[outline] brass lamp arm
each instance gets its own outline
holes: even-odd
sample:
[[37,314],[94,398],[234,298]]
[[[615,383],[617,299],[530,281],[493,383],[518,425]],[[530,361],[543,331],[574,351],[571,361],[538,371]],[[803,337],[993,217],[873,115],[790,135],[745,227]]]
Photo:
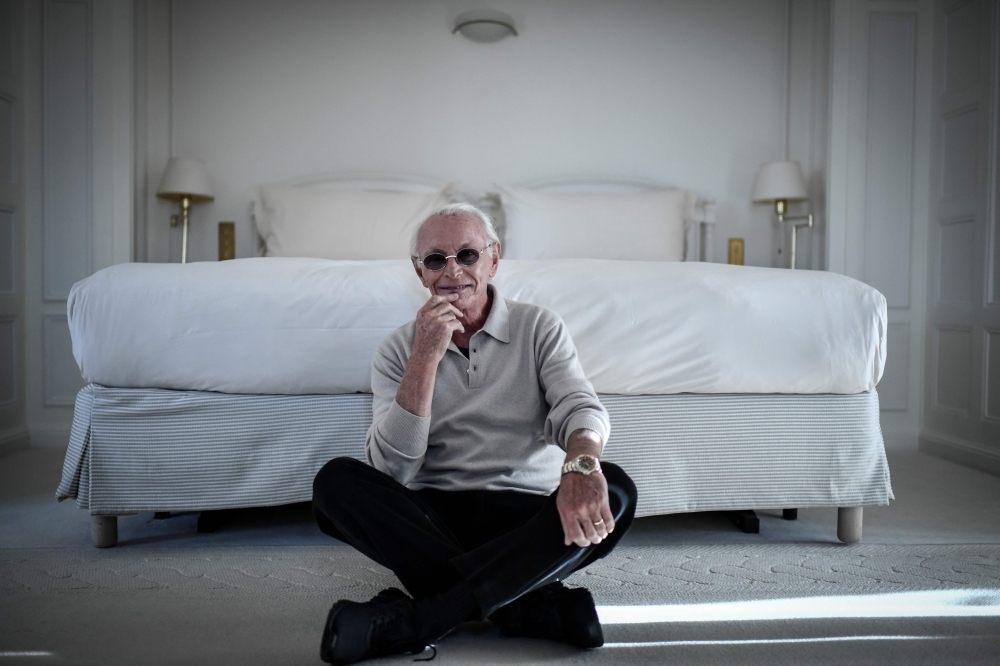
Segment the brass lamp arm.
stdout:
[[784,214],[787,204],[785,201],[776,201],[776,211],[779,223],[783,223],[788,222],[792,223],[790,269],[796,269],[796,259],[797,231],[799,227],[813,228],[814,224],[814,218],[812,213],[801,215],[790,216]]
[[181,263],[186,263],[187,259],[188,231],[192,198],[190,195],[181,195],[179,199],[182,211],[180,216],[172,215],[170,221],[171,226],[183,225],[182,240],[182,252]]
[[812,213],[804,215],[788,216],[779,214],[778,217],[779,222],[801,222],[792,226],[798,227],[803,226],[810,228],[813,226],[813,215]]

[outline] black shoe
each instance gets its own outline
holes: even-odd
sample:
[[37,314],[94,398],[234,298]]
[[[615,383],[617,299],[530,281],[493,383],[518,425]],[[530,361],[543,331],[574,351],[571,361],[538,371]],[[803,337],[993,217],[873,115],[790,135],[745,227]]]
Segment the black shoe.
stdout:
[[321,660],[333,664],[350,664],[369,658],[406,652],[421,653],[427,644],[419,635],[419,617],[415,602],[403,592],[392,587],[381,592],[368,602],[361,603],[344,600],[337,601],[330,610],[326,622],[321,644]]
[[494,612],[489,619],[499,626],[502,634],[512,637],[526,637],[550,639],[570,644],[582,648],[594,648],[602,646],[604,642],[602,630],[591,594],[584,588],[567,588],[557,581],[528,593]]

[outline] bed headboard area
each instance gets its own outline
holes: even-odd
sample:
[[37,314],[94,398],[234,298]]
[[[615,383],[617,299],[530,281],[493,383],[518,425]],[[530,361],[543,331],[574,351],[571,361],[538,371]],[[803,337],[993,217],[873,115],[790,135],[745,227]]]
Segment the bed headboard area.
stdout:
[[[551,179],[512,186],[496,185],[494,190],[472,201],[494,219],[504,247],[504,256],[513,259],[594,258],[678,261],[711,261],[711,229],[714,222],[714,205],[690,190],[632,179],[587,177]],[[278,184],[261,185],[251,189],[251,216],[258,234],[258,254],[262,256],[304,256],[335,259],[388,259],[406,256],[413,228],[435,210],[450,203],[471,201],[456,181],[445,182],[417,176],[391,174],[347,173],[321,175]]]

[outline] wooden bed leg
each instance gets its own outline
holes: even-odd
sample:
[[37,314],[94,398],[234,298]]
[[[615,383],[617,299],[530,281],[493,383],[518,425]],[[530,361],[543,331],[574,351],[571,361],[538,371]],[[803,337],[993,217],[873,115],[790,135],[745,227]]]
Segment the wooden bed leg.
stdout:
[[792,509],[783,509],[782,518],[785,520],[797,520],[797,515],[798,511],[796,507]]
[[101,515],[91,515],[90,519],[91,523],[91,534],[93,545],[98,548],[105,548],[114,546],[118,541],[117,516]]
[[851,544],[860,542],[862,537],[863,513],[863,507],[839,507],[838,512],[838,525],[837,534],[839,539],[844,543]]

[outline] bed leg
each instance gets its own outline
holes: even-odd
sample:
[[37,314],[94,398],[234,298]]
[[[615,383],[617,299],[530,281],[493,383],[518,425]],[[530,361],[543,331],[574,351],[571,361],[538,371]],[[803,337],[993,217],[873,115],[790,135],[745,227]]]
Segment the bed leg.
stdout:
[[792,509],[783,509],[782,518],[785,520],[797,520],[798,512],[797,507]]
[[93,545],[98,548],[105,548],[114,546],[118,541],[117,516],[101,515],[90,515],[91,527],[91,534]]
[[860,542],[862,537],[863,513],[863,507],[839,507],[838,512],[838,525],[837,534],[839,539],[844,543],[851,544]]
[[760,532],[759,523],[759,519],[754,510],[740,510],[738,511],[729,511],[725,512],[726,516],[740,529],[745,533],[756,534]]

